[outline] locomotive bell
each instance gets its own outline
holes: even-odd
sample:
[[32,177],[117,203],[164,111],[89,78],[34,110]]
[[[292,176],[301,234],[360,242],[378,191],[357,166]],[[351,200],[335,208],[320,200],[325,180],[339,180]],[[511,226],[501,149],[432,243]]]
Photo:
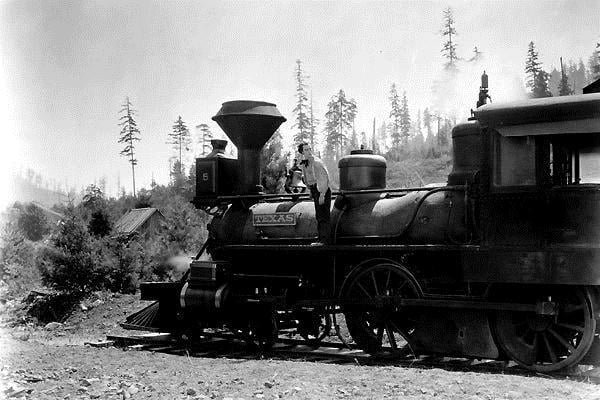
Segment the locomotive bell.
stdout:
[[292,189],[292,190],[296,192],[300,192],[307,188],[307,187],[302,180],[302,171],[300,170],[293,170],[292,173],[291,181],[289,185]]
[[263,146],[278,128],[286,119],[278,111],[275,104],[266,102],[258,101],[237,100],[223,103],[221,108],[212,119],[219,124],[225,133],[238,148],[239,170],[239,177],[236,190],[237,194],[255,194],[263,192],[260,185],[260,152]]

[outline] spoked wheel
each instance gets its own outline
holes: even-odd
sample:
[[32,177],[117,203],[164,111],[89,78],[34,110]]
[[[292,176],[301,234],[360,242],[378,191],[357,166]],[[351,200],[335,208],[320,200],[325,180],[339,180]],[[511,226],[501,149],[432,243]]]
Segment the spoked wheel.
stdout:
[[252,315],[252,319],[251,319],[241,323],[238,321],[235,332],[241,339],[245,341],[250,348],[259,350],[260,351],[267,351],[271,349],[278,337],[278,329],[275,315],[270,313],[259,313]]
[[410,343],[410,337],[415,328],[415,322],[410,313],[393,305],[393,298],[409,298],[413,299],[422,297],[421,290],[412,274],[403,267],[392,263],[383,263],[365,268],[349,282],[343,296],[350,299],[381,300],[384,305],[380,307],[373,306],[351,309],[345,313],[346,323],[349,331],[356,344],[363,350],[373,354],[380,353],[396,356],[400,356],[413,353]]
[[302,316],[299,329],[300,335],[312,346],[318,346],[320,342],[330,334],[332,323],[330,314],[325,310],[315,310]]
[[524,303],[535,303],[539,301],[556,302],[558,312],[554,315],[544,315],[533,313],[510,311],[498,311],[492,316],[491,326],[498,345],[510,359],[531,370],[539,372],[550,372],[573,366],[580,362],[592,345],[594,338],[596,326],[596,321],[593,316],[593,304],[589,291],[585,288],[559,288],[527,288],[523,295],[513,297]]

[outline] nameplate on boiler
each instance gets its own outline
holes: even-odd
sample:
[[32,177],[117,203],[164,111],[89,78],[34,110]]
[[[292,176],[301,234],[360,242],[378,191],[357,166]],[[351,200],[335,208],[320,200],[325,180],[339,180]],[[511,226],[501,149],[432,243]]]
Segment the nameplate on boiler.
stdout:
[[257,214],[253,214],[253,226],[291,226],[296,225],[297,221],[297,214],[292,212],[278,212],[280,213]]

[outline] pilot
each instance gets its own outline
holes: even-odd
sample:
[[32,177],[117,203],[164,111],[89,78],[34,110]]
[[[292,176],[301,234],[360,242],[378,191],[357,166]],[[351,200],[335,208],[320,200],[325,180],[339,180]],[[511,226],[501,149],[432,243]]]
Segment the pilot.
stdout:
[[318,242],[310,244],[316,246],[329,244],[331,227],[330,222],[331,194],[328,172],[323,161],[314,155],[312,149],[308,143],[301,143],[298,147],[298,151],[302,156],[300,167],[302,171],[305,183],[309,187],[313,201],[314,201],[318,232]]

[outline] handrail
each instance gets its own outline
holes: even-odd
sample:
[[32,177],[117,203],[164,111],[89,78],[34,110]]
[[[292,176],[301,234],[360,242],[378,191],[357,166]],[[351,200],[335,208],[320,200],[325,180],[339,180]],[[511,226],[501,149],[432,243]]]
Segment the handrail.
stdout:
[[[421,191],[431,191],[439,189],[452,190],[462,189],[467,187],[467,185],[448,185],[446,186],[416,187],[406,188],[392,188],[374,189],[352,190],[342,190],[334,192],[331,194],[345,196],[343,195],[362,194],[387,193],[399,193]],[[310,198],[310,194],[286,193],[279,193],[275,194],[246,194],[236,195],[218,196],[214,199],[225,201],[230,200],[259,199],[294,198],[298,199],[301,198]]]

